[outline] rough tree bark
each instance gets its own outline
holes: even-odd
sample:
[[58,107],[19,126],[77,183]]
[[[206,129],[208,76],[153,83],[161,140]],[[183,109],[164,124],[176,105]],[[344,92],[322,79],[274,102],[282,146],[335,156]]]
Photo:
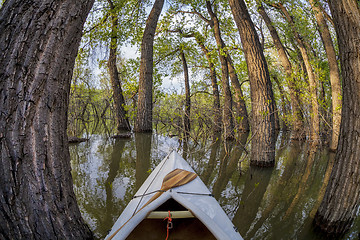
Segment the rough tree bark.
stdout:
[[183,65],[184,76],[185,90],[185,111],[183,121],[185,136],[188,136],[190,133],[190,115],[191,107],[190,90],[189,77],[188,68],[184,52],[182,51],[184,50],[180,50],[180,55]]
[[252,115],[251,128],[252,132],[251,153],[251,164],[262,166],[274,166],[275,160],[275,144],[276,140],[275,119],[275,100],[273,94],[268,68],[254,25],[251,19],[244,1],[242,0],[229,0],[230,6],[239,31],[242,43],[247,64],[250,83],[252,108]]
[[332,133],[330,145],[330,149],[334,151],[337,148],[340,129],[341,115],[341,86],[340,73],[337,61],[336,54],[330,32],[327,23],[323,14],[322,7],[320,2],[316,0],[309,0],[314,12],[321,36],[328,60],[330,75],[331,90],[332,102]]
[[111,30],[110,51],[109,56],[108,63],[107,63],[109,71],[111,84],[112,85],[114,102],[115,108],[115,115],[117,124],[117,128],[119,132],[126,131],[130,131],[131,129],[129,121],[127,116],[127,112],[124,107],[126,105],[121,86],[121,82],[119,77],[119,73],[117,67],[117,46],[118,36],[117,38],[118,32],[118,16],[116,15],[114,3],[110,0],[107,0],[110,6],[111,16],[111,25],[112,23]]
[[296,80],[293,75],[292,65],[287,55],[284,47],[281,41],[276,29],[273,24],[270,18],[266,12],[262,4],[258,2],[258,11],[264,20],[267,27],[268,28],[274,44],[279,56],[279,58],[284,69],[286,75],[286,79],[288,84],[290,96],[291,101],[290,101],[292,113],[292,119],[291,123],[292,127],[292,132],[291,139],[296,140],[301,140],[305,138],[303,127],[304,127],[303,121],[303,117],[300,105],[299,91],[296,87],[295,81]]
[[153,46],[154,38],[158,20],[162,10],[164,4],[164,0],[155,0],[153,7],[148,17],[144,31],[141,46],[141,52],[139,84],[138,96],[137,113],[134,131],[137,132],[152,132],[152,111],[153,101],[152,97],[153,75]]
[[235,138],[234,131],[234,123],[232,111],[233,100],[232,99],[232,95],[229,82],[229,75],[228,64],[225,51],[225,46],[221,38],[220,28],[218,19],[215,13],[213,12],[211,3],[208,1],[206,1],[207,10],[211,18],[211,25],[214,30],[214,35],[218,47],[219,57],[221,64],[221,73],[222,71],[221,80],[223,93],[224,97],[223,111],[224,135],[224,139],[231,140]]
[[329,0],[330,6],[335,25],[339,47],[342,79],[343,79],[343,91],[342,114],[340,129],[340,136],[334,164],[330,179],[325,194],[324,198],[315,216],[315,223],[324,231],[334,235],[340,235],[349,229],[359,209],[360,201],[360,143],[359,139],[360,135],[360,52],[360,7],[357,0]]
[[0,11],[0,142],[0,239],[87,239],[92,238],[92,233],[82,219],[73,190],[67,134],[67,114],[71,79],[75,60],[82,33],[83,26],[94,0],[83,0],[77,1],[67,0],[61,1],[37,0],[31,1],[9,0],[4,3]]

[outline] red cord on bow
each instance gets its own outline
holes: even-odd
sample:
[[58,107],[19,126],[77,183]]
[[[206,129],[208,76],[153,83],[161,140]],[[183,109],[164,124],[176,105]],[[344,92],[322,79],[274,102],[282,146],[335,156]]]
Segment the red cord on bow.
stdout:
[[168,240],[169,234],[169,229],[172,229],[173,225],[172,227],[172,220],[170,211],[168,211],[169,215],[169,216],[163,219],[165,220],[167,219],[168,220],[167,225],[167,235],[166,240]]

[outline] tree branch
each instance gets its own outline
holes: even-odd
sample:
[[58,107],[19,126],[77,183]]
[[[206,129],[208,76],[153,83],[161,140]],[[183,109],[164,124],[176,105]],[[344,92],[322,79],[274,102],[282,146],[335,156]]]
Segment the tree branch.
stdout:
[[98,27],[99,26],[100,26],[105,23],[110,15],[110,14],[108,11],[107,14],[103,17],[99,23],[95,25],[91,28],[83,32],[83,35],[86,34],[90,33],[92,31]]
[[213,21],[209,20],[200,13],[196,11],[177,11],[180,13],[185,13],[198,15],[199,17],[210,25],[211,25],[211,22]]
[[159,63],[168,57],[174,54],[180,50],[179,48],[176,49],[170,52],[161,58],[158,59],[155,63],[155,65],[159,64]]

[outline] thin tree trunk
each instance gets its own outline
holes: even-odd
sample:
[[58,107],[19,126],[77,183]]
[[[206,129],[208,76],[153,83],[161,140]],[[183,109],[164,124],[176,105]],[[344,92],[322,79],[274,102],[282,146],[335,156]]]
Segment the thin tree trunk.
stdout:
[[247,132],[250,130],[249,121],[246,104],[244,98],[239,80],[234,67],[233,64],[232,60],[229,54],[227,52],[227,60],[230,79],[233,87],[235,91],[235,105],[237,113],[236,117],[237,129],[241,132]]
[[83,0],[77,1],[67,0],[61,1],[37,0],[33,1],[7,0],[1,8],[0,13],[0,139],[0,239],[92,239],[92,233],[82,219],[73,190],[67,132],[67,115],[71,80],[75,59],[79,45],[85,20],[93,4],[93,0]]
[[213,11],[212,12],[212,7],[210,2],[206,0],[206,4],[208,12],[211,17],[212,26],[214,29],[214,34],[218,47],[219,57],[221,64],[222,75],[221,78],[222,85],[224,98],[223,112],[224,132],[224,139],[231,140],[235,138],[234,131],[234,124],[232,110],[233,101],[229,81],[229,75],[228,64],[225,51],[225,47],[223,42],[221,38],[221,35],[219,23],[217,17]]
[[229,0],[230,6],[239,31],[242,43],[247,64],[251,90],[252,112],[252,117],[251,128],[252,132],[251,153],[251,164],[262,166],[274,166],[275,160],[275,144],[276,140],[275,119],[275,100],[273,94],[268,68],[254,25],[251,19],[244,1],[242,0]]
[[332,100],[332,134],[331,138],[330,149],[334,151],[337,148],[340,129],[341,115],[341,86],[340,73],[336,57],[336,54],[330,32],[323,13],[321,3],[318,1],[313,0],[309,0],[315,14],[316,20],[319,27],[319,31],[324,45],[328,60],[330,75],[331,90]]
[[158,20],[162,10],[164,4],[164,0],[155,0],[153,7],[146,22],[146,24],[141,45],[141,59],[140,66],[139,87],[138,96],[137,113],[134,131],[137,132],[152,132],[152,111],[153,101],[152,97],[153,75],[153,47],[154,37],[157,25]]
[[317,90],[318,86],[318,80],[315,75],[310,62],[310,58],[307,52],[303,39],[297,31],[295,27],[295,24],[293,19],[288,12],[283,4],[280,3],[273,5],[277,8],[283,13],[290,26],[292,29],[294,36],[299,48],[302,58],[304,62],[309,82],[309,90],[311,101],[311,112],[310,135],[310,139],[316,143],[320,141],[320,131],[319,127],[320,127],[319,113],[318,94]]
[[187,137],[190,133],[190,128],[191,130],[190,121],[191,102],[190,95],[190,90],[189,77],[188,68],[184,52],[181,49],[180,54],[180,55],[183,65],[184,74],[185,86],[185,112],[183,122],[185,134]]
[[130,131],[131,129],[129,121],[127,116],[127,112],[124,107],[126,103],[123,94],[120,81],[119,74],[117,67],[117,45],[118,17],[114,11],[115,7],[112,1],[108,0],[110,7],[110,11],[112,11],[111,16],[111,31],[110,50],[108,62],[107,64],[109,69],[110,79],[112,85],[114,100],[115,110],[115,114],[117,126],[118,131]]
[[288,123],[287,116],[288,116],[290,112],[288,108],[288,100],[286,96],[286,94],[283,87],[280,83],[278,78],[276,77],[278,76],[272,76],[272,78],[275,82],[278,87],[280,94],[282,109],[284,116],[285,114],[285,119],[283,119],[282,124],[282,129],[283,131],[287,131],[288,129]]
[[291,122],[292,128],[292,132],[291,139],[296,140],[301,140],[305,138],[303,128],[304,126],[303,121],[303,117],[300,106],[299,91],[295,85],[296,79],[292,76],[294,76],[292,66],[290,61],[286,53],[285,49],[271,20],[267,14],[262,4],[258,4],[258,11],[264,20],[266,25],[269,30],[273,40],[274,45],[277,50],[280,60],[285,72],[290,94],[292,115],[293,117]]
[[213,63],[209,52],[202,41],[199,36],[195,36],[197,42],[200,46],[206,57],[208,61],[210,73],[211,82],[213,93],[213,103],[214,111],[213,115],[214,121],[213,129],[214,133],[221,132],[221,128],[222,118],[220,108],[220,97],[218,87],[217,79],[215,69],[215,67]]
[[359,40],[360,32],[360,7],[356,0],[329,0],[332,15],[334,19],[339,47],[342,79],[343,79],[343,87],[342,118],[340,128],[340,136],[334,164],[329,183],[326,190],[324,198],[315,217],[315,223],[324,231],[330,234],[337,235],[341,235],[349,229],[358,211],[360,203],[360,143],[359,139],[360,119],[360,48]]

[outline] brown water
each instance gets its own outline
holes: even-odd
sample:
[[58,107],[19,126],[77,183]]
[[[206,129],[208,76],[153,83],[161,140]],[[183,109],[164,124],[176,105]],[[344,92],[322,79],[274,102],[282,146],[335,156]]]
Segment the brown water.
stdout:
[[[208,187],[245,239],[326,239],[322,235],[313,230],[312,218],[319,203],[321,193],[325,188],[323,181],[330,173],[329,162],[333,161],[334,155],[323,149],[312,149],[307,143],[290,143],[286,135],[280,135],[277,144],[275,168],[263,169],[249,166],[249,159],[244,149],[247,139],[246,135],[240,137],[239,143],[224,143],[217,138],[204,140],[196,142],[190,141],[184,144],[177,139],[153,134],[135,134],[130,140],[119,139],[115,140],[101,135],[92,135],[90,141],[70,146],[75,193],[83,216],[95,234],[97,238],[103,239],[134,194],[157,164],[173,149],[179,152],[189,163]],[[351,229],[343,239],[360,239],[360,216],[358,216]]]

